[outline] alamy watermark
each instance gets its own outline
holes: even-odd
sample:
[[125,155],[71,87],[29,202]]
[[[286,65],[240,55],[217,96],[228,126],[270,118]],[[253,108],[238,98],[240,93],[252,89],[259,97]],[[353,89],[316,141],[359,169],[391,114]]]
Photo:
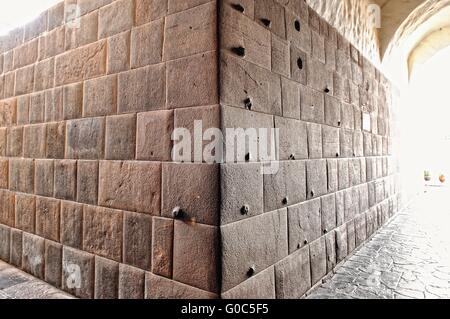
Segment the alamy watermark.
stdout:
[[374,4],[370,4],[367,6],[368,22],[368,23],[370,27],[380,29],[381,27],[381,8],[379,5],[372,3]]
[[175,128],[172,134],[173,147],[171,156],[173,162],[184,163],[223,163],[262,162],[262,174],[277,174],[279,167],[279,153],[278,149],[279,143],[279,128],[226,128],[222,130],[218,128],[209,128],[203,131],[203,122],[197,119],[194,123],[193,132],[187,128]]

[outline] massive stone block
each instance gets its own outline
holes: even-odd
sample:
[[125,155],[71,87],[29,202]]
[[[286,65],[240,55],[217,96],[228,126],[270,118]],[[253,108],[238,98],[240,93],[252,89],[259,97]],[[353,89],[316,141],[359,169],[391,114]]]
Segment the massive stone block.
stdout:
[[273,266],[254,276],[235,287],[226,292],[221,294],[221,298],[226,299],[275,299],[275,279],[274,268]]
[[306,178],[307,182],[307,199],[316,198],[324,195],[328,193],[327,186],[327,164],[326,160],[310,160],[306,162],[306,170],[307,174]]
[[319,198],[314,200],[310,201],[294,206],[288,208],[288,216],[289,252],[291,253],[307,245],[320,237],[322,233],[321,226],[321,202]]
[[23,235],[23,245],[22,266],[25,271],[40,279],[44,279],[44,272],[45,250],[45,240],[41,237],[24,232]]
[[174,222],[172,219],[164,218],[154,217],[152,221],[152,244],[151,253],[152,257],[151,268],[152,273],[169,278],[173,277],[172,276],[173,254],[174,226]]
[[58,242],[60,237],[60,201],[55,199],[40,197],[36,197],[36,234],[42,237]]
[[102,159],[104,152],[105,129],[104,118],[87,118],[89,119],[84,119],[68,121],[66,127],[66,146],[65,150],[67,158],[80,159]]
[[94,255],[78,250],[67,247],[63,247],[62,288],[66,291],[73,294],[78,297],[83,298],[94,298]]
[[123,212],[123,262],[136,267],[147,270],[151,270],[151,254],[152,232],[152,217],[148,215],[139,213]]
[[[15,195],[15,227],[26,232],[31,233],[35,232],[36,219],[35,210],[36,209],[35,202],[35,197],[32,195],[20,194]],[[5,202],[2,203],[5,204]]]

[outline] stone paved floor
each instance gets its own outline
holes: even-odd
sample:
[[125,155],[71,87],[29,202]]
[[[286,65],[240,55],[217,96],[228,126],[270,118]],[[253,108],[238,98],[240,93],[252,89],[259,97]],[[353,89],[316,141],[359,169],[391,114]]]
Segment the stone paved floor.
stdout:
[[73,297],[57,289],[52,286],[25,273],[20,270],[0,261],[0,299],[62,299],[73,298]]
[[398,214],[368,242],[337,270],[335,275],[329,279],[307,298],[333,299],[340,298],[372,299],[387,298],[412,298],[416,299],[429,298],[450,298],[450,188],[427,187],[425,193],[416,199],[402,212]]

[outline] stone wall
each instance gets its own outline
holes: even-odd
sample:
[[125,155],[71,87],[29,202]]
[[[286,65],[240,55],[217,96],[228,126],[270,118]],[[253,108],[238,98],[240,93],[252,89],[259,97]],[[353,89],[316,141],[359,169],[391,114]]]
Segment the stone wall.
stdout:
[[[300,298],[387,220],[399,206],[396,160],[392,157],[391,86],[383,75],[352,45],[301,0],[226,0],[218,1],[196,0],[66,0],[40,15],[35,21],[0,38],[0,258],[54,285],[82,298],[247,298],[251,297]],[[173,128],[186,128],[194,137],[196,120],[201,120],[203,133],[209,128],[257,128],[280,129],[273,145],[279,153],[276,159],[246,148],[243,158],[216,164],[187,160],[182,165],[171,160]],[[275,174],[262,174],[273,159],[281,160]],[[207,142],[193,141],[194,153],[206,150]],[[78,8],[79,18],[71,19],[72,8]],[[255,141],[263,140],[263,135],[250,137]],[[363,112],[368,120],[363,131]]]
[[[262,164],[268,159],[246,150],[247,162],[222,164],[221,169],[222,208],[221,212],[222,260],[222,298],[300,298],[358,247],[393,215],[399,204],[396,160],[392,157],[391,104],[391,86],[383,75],[352,45],[303,1],[269,0],[226,1],[221,8],[220,98],[223,128],[241,127],[276,128],[280,129],[278,146],[280,167],[277,174],[261,174]],[[368,119],[368,125],[363,123],[363,117]]]
[[[218,182],[219,166],[196,164],[179,165],[171,163],[171,135],[174,125],[187,126],[192,119],[201,114],[217,127],[219,119],[217,73],[217,13],[215,1],[153,0],[66,0],[43,13],[31,23],[0,37],[0,258],[66,291],[83,298],[115,298],[216,297],[219,292],[218,271]],[[174,221],[171,210],[178,205],[188,211],[188,221]]]

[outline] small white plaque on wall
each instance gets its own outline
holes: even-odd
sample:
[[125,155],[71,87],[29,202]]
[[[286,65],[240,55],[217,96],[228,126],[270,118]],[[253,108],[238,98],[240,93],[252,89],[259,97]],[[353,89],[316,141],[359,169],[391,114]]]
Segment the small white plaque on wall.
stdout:
[[362,128],[364,131],[371,132],[371,118],[370,113],[364,112],[362,112]]

